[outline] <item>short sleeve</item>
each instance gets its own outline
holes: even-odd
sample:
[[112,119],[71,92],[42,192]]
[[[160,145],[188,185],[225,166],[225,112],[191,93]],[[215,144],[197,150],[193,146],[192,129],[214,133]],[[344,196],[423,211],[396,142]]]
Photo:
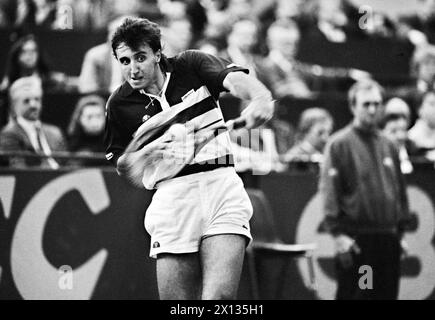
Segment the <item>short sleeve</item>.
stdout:
[[212,93],[217,94],[228,91],[223,87],[223,82],[226,76],[231,72],[241,71],[249,74],[249,70],[245,67],[236,65],[225,59],[196,50],[189,50],[184,53],[183,59],[185,59],[187,63],[205,83]]

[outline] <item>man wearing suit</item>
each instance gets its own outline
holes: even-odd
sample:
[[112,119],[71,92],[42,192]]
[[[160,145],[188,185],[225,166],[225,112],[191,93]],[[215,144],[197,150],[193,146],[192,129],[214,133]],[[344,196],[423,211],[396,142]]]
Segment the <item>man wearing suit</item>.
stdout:
[[9,95],[11,107],[14,115],[9,122],[3,129],[0,134],[0,151],[13,151],[34,153],[44,156],[40,158],[26,157],[10,157],[8,163],[11,167],[23,168],[30,166],[38,166],[45,168],[58,169],[59,165],[56,160],[50,157],[53,151],[65,151],[66,145],[64,137],[60,129],[52,125],[40,122],[40,116],[42,105],[42,88],[40,79],[36,77],[25,77],[17,80],[12,84],[9,90]]

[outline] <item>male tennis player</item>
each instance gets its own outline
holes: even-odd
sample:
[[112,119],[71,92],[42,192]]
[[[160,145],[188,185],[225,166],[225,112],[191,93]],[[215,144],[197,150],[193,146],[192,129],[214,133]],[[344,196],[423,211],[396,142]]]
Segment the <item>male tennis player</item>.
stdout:
[[[242,182],[236,173],[233,164],[228,133],[218,135],[198,152],[192,162],[186,165],[176,176],[156,184],[152,202],[146,212],[145,227],[151,238],[150,256],[156,258],[157,276],[160,299],[236,299],[245,250],[251,238],[249,220],[252,215],[252,207]],[[107,147],[107,157],[122,175],[129,155],[124,152],[137,129],[144,123],[184,103],[191,106],[179,113],[183,122],[194,126],[195,130],[204,130],[209,126],[224,125],[222,114],[217,103],[220,92],[228,91],[250,103],[238,120],[245,120],[247,129],[256,127],[271,119],[274,109],[271,94],[256,78],[248,75],[247,69],[200,51],[188,50],[168,59],[161,51],[161,35],[158,25],[146,19],[128,18],[117,30],[112,39],[113,53],[120,64],[125,81],[111,96],[107,105],[107,122],[105,142]],[[155,151],[165,152],[169,145],[167,141],[157,142],[154,147]]]

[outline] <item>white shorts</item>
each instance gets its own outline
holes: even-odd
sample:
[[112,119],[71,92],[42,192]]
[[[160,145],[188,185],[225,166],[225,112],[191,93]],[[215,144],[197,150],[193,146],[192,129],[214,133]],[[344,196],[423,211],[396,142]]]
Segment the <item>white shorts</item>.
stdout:
[[145,228],[151,237],[151,243],[150,256],[154,258],[161,253],[172,253],[177,254],[198,252],[201,240],[211,235],[224,234],[239,234],[245,236],[250,242],[252,238],[249,223],[253,210],[250,200],[246,192],[242,181],[233,167],[227,167],[205,172],[197,173],[172,179],[159,184],[145,215]]

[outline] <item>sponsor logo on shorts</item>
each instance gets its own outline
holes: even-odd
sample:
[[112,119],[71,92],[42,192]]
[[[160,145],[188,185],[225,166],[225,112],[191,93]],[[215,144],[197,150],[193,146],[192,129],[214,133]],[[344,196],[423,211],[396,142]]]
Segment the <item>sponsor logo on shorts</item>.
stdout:
[[248,229],[248,227],[246,225],[242,225],[242,227],[246,229],[247,231]]
[[113,158],[114,154],[112,153],[108,153],[110,154],[106,154],[106,158],[107,160],[111,160]]
[[156,242],[153,243],[153,248],[159,248],[160,247],[160,243],[156,241]]

